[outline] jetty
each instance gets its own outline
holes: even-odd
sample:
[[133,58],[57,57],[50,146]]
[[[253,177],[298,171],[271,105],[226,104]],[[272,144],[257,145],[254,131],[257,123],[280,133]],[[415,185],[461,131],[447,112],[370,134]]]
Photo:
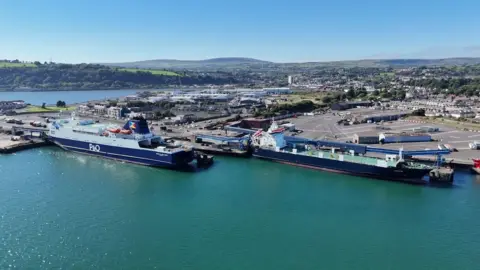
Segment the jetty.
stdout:
[[36,148],[51,145],[51,142],[48,141],[46,135],[46,129],[13,126],[11,131],[12,135],[2,134],[0,136],[0,154],[9,154],[24,150]]
[[27,140],[21,139],[17,141],[16,141],[5,139],[1,140],[0,141],[0,154],[9,154],[24,150],[36,148],[50,145],[52,144],[47,141],[42,139],[35,139]]

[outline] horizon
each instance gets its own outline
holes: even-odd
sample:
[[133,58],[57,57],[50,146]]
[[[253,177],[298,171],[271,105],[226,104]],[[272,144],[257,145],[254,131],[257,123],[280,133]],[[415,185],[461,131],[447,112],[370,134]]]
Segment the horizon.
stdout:
[[[469,57],[469,56],[464,57],[460,56],[452,56],[454,57],[436,58],[381,58],[359,59],[340,60],[324,61],[316,61],[294,62],[277,62],[254,58],[246,57],[219,57],[204,59],[154,59],[140,60],[128,62],[111,62],[107,63],[97,62],[75,62],[77,63],[69,62],[57,62],[52,59],[52,63],[59,64],[74,64],[72,65],[81,64],[97,64],[101,65],[118,64],[139,62],[156,61],[193,61],[191,62],[203,61],[219,59],[236,59],[234,58],[243,59],[249,59],[259,61],[267,62],[277,64],[292,64],[315,63],[321,63],[344,62],[377,61],[400,60],[438,60],[461,59],[476,59],[480,58],[480,57],[473,56]],[[0,58],[0,62],[2,60],[14,61],[17,60],[21,62],[32,63],[37,61],[43,64],[45,62],[50,62],[48,61],[31,60],[15,59],[8,59]]]
[[[39,2],[30,0],[28,5],[14,1],[5,2],[0,12],[0,31],[5,38],[0,45],[0,59],[17,59],[25,61],[50,61],[62,63],[117,63],[158,60],[196,61],[215,58],[231,58],[226,56],[257,59],[277,63],[299,63],[399,59],[439,59],[480,57],[480,36],[472,34],[478,32],[480,20],[475,13],[480,3],[463,0],[454,3],[428,0],[421,3],[411,0],[395,3],[388,3],[378,0],[360,4],[353,0],[343,0],[335,3],[301,0],[294,3],[276,3],[273,10],[271,3],[248,0],[238,3],[228,3],[218,0],[209,0],[201,3],[191,0],[186,0],[181,3],[147,0],[136,2],[107,0],[100,2],[89,0],[74,2],[51,0]],[[30,19],[18,20],[18,14]]]

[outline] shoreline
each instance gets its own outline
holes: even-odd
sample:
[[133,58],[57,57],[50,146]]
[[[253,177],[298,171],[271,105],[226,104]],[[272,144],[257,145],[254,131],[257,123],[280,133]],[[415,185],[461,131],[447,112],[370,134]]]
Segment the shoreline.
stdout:
[[163,87],[161,88],[119,88],[97,89],[59,89],[55,90],[49,89],[14,89],[16,90],[10,89],[0,89],[0,93],[5,93],[26,92],[68,92],[91,91],[152,91],[173,90],[178,89],[185,90],[189,90],[204,89],[204,87],[190,87],[186,88],[182,87]]
[[128,89],[122,88],[120,89],[66,89],[52,90],[32,89],[12,90],[0,90],[0,93],[7,93],[26,92],[30,93],[35,92],[71,92],[92,91],[150,91],[163,90],[161,89]]

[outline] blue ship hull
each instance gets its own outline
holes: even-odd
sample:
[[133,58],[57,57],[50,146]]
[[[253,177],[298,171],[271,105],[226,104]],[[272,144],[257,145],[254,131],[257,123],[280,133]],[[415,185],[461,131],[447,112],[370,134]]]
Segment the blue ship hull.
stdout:
[[194,155],[193,151],[181,151],[169,154],[160,153],[146,149],[134,149],[122,147],[99,144],[92,144],[88,142],[74,140],[61,138],[50,137],[49,140],[66,150],[103,157],[105,158],[123,161],[147,166],[168,168],[173,169],[180,169],[188,167],[190,162],[194,160]]
[[416,169],[410,168],[409,169],[388,167],[386,168],[363,164],[315,157],[275,151],[267,149],[255,148],[253,154],[254,157],[297,166],[315,169],[332,172],[380,179],[406,182],[423,184],[428,182],[423,178],[429,173],[430,169],[426,168],[420,168]]

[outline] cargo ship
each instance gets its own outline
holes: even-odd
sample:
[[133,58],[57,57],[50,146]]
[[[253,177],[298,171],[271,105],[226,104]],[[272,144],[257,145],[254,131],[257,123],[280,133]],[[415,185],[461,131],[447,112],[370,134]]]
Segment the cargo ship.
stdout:
[[347,153],[344,152],[326,151],[312,145],[286,142],[283,128],[279,128],[274,120],[267,132],[260,130],[251,135],[253,150],[253,156],[259,158],[297,166],[338,173],[381,179],[423,184],[429,182],[429,176],[437,167],[410,161],[403,160],[402,150],[399,150],[399,155],[387,155],[384,159],[375,157],[361,156],[355,153],[351,150]]
[[164,141],[161,137],[151,133],[146,120],[142,118],[133,119],[128,121],[123,127],[114,125],[106,125],[94,122],[93,120],[79,120],[75,118],[75,113],[72,113],[71,119],[57,120],[49,124],[48,139],[65,150],[98,156],[110,159],[143,165],[157,167],[161,167],[173,169],[181,169],[188,168],[190,163],[194,160],[194,151],[190,148],[169,144]]

